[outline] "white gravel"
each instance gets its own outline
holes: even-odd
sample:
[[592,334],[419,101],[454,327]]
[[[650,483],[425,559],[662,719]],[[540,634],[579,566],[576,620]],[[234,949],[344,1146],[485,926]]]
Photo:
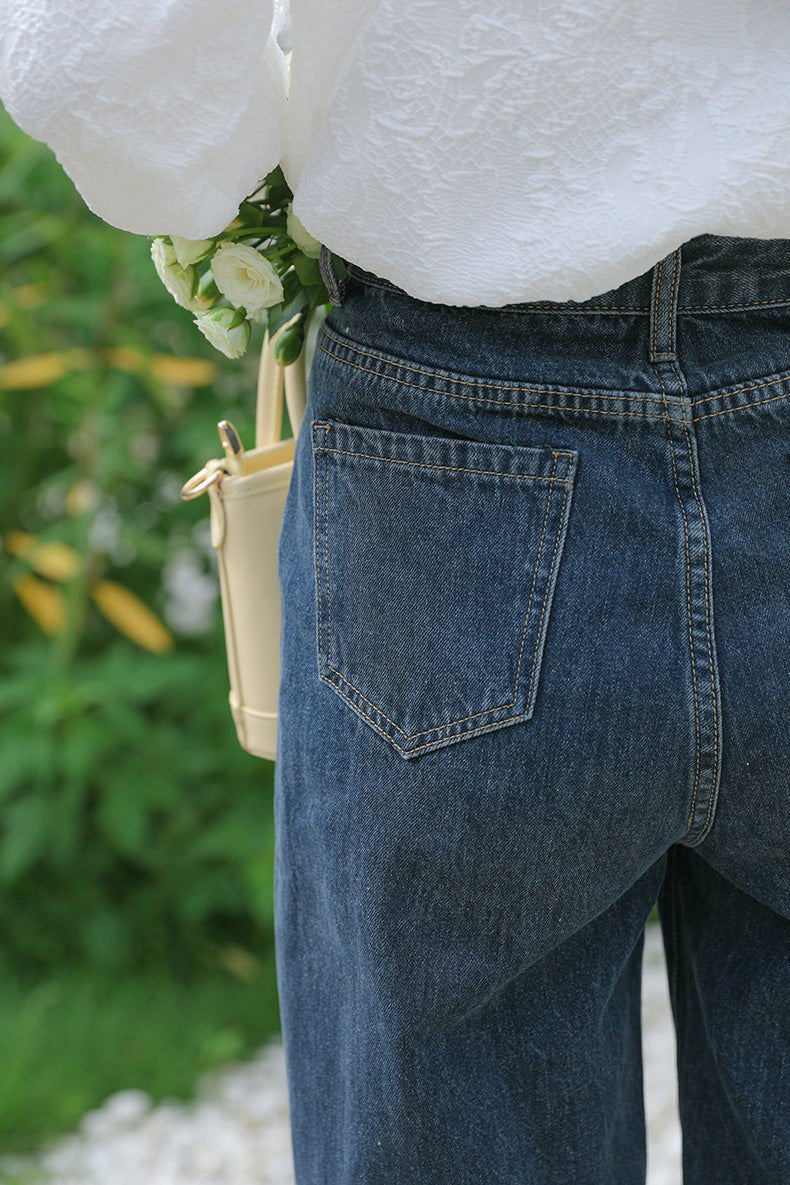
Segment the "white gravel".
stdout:
[[[61,1139],[34,1158],[7,1157],[0,1160],[0,1185],[16,1174],[41,1169],[43,1181],[56,1185],[293,1185],[284,1064],[281,1045],[275,1043],[264,1047],[253,1061],[228,1068],[201,1081],[192,1103],[166,1101],[155,1107],[144,1092],[129,1090],[113,1094],[101,1107],[85,1115],[78,1131]],[[674,1036],[669,1009],[659,928],[650,926],[646,944],[643,1001],[646,1106],[648,1117],[649,1153],[648,1185],[681,1185],[680,1144],[674,1069]]]

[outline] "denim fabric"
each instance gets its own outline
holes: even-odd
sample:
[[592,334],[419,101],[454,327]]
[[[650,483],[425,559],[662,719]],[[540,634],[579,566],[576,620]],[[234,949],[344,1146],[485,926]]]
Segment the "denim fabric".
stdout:
[[635,1185],[646,1175],[640,1027],[640,979],[644,923],[659,901],[677,1032],[686,1185],[788,1185],[790,1170],[790,242],[702,237],[620,289],[583,303],[467,308],[423,303],[353,266],[320,333],[281,532],[282,654],[276,787],[275,939],[298,1185]]

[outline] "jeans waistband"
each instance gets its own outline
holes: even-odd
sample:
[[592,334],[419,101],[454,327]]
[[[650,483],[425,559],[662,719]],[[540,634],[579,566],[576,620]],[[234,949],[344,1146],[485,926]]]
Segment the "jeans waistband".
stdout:
[[377,357],[419,362],[422,379],[431,370],[535,384],[638,391],[667,391],[665,379],[655,368],[683,369],[688,390],[705,395],[722,389],[737,389],[768,376],[785,384],[790,376],[790,241],[704,235],[688,241],[645,273],[614,290],[581,302],[534,302],[493,307],[450,306],[416,300],[391,283],[351,263],[344,274],[335,273],[333,258],[325,250],[322,262],[335,306],[326,327],[351,348],[364,351],[364,367],[378,366]]
[[[677,312],[739,312],[754,308],[790,304],[790,239],[765,239],[702,235],[690,240],[646,272],[615,289],[581,302],[528,302],[507,304],[499,307],[510,310],[587,314],[632,312],[650,315],[658,268],[675,272],[675,303]],[[351,262],[345,275],[340,275],[329,251],[323,250],[322,267],[333,304],[342,304],[348,282],[354,280],[405,294],[403,289]]]

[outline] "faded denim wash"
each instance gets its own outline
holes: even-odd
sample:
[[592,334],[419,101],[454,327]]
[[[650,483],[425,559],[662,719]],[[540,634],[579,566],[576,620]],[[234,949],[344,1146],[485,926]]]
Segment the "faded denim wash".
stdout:
[[586,303],[474,308],[424,304],[353,266],[320,333],[281,532],[282,652],[276,792],[275,938],[298,1185],[639,1185],[646,1178],[639,996],[644,925],[659,902],[677,1032],[685,1185],[788,1185],[790,1171],[790,242],[703,237],[686,244],[642,277]]

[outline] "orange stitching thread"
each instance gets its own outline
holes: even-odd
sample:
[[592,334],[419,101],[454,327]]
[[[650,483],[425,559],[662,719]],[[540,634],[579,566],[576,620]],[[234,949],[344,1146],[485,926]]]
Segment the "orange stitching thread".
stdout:
[[742,393],[758,390],[790,380],[790,372],[786,372],[778,378],[767,381],[761,381],[756,384],[734,389],[730,391],[721,391],[716,394],[704,397],[693,402],[694,407],[717,398],[722,398]]
[[[338,448],[325,446],[327,450],[343,455],[427,469],[443,470],[457,472],[553,482],[565,482],[571,479],[556,478],[552,475],[548,477],[527,473],[514,473],[466,468],[461,466],[440,465],[418,461],[408,461],[403,459],[351,451]],[[558,456],[573,456],[567,452],[559,452],[552,450],[551,455],[556,458]],[[556,459],[553,466],[556,468]],[[486,443],[484,442],[470,442],[474,443]]]
[[[709,653],[710,673],[714,720],[714,771],[718,747],[718,720],[714,676],[714,664],[710,631],[709,608],[708,545],[703,544],[704,559],[706,633]],[[697,484],[692,461],[687,420],[684,415],[683,421],[689,459],[691,464],[692,490],[697,503],[704,537],[707,535],[703,511],[697,488]],[[709,823],[712,811],[713,797],[713,791],[711,791],[706,819],[700,833],[701,837]],[[683,381],[673,364],[672,369],[681,390],[686,390]],[[711,544],[708,536],[707,543]],[[693,822],[693,808],[691,818]]]
[[[329,579],[328,548],[328,476],[329,472],[328,457],[325,456],[324,462],[325,470],[325,530],[324,534],[325,542],[325,575],[327,592],[328,608],[327,649],[327,661],[331,661],[331,593]],[[329,425],[324,425],[324,445],[326,446],[330,430]]]
[[[502,309],[518,315],[527,315],[532,312],[547,313],[555,313],[559,315],[594,315],[605,312],[623,312],[649,316],[650,310],[649,306],[618,306],[602,305],[583,307],[572,305],[537,303],[526,302],[522,304],[509,304],[493,308],[486,306],[474,306],[479,310],[487,312],[498,312]],[[723,304],[678,305],[677,312],[738,311],[790,304],[790,296],[769,300]],[[404,294],[402,290],[390,286],[389,290]],[[383,289],[384,285],[374,285]],[[365,280],[366,285],[373,282]]]
[[[380,375],[383,379],[403,385],[427,394],[438,394],[448,398],[459,399],[488,404],[497,407],[532,408],[559,411],[579,412],[587,416],[600,414],[647,419],[665,419],[663,415],[644,412],[614,411],[599,409],[567,407],[528,401],[513,401],[487,398],[483,396],[467,395],[410,382],[392,375]],[[626,401],[643,403],[660,402],[658,394],[643,399],[625,391],[619,395],[590,394],[573,390],[554,390],[528,387],[508,386],[501,389],[567,396],[573,398]],[[692,410],[704,403],[742,393],[746,393],[790,381],[790,372],[786,372],[778,378],[727,391],[723,391],[692,401]],[[325,353],[343,364],[367,373],[380,374],[377,370],[354,362],[328,349],[319,342],[317,346]],[[695,417],[698,421],[713,415],[734,413],[772,400],[751,401],[739,407],[728,407],[717,412]],[[392,366],[406,365],[390,361],[382,356],[361,351],[352,346],[339,343],[347,351],[377,358]],[[440,378],[434,371],[417,371],[435,378]],[[472,380],[440,380],[454,382],[465,382],[469,385],[474,385]],[[498,384],[478,384],[482,388],[497,388]],[[787,393],[774,398],[787,398]]]
[[[498,408],[506,407],[525,408],[543,408],[551,410],[580,410],[587,414],[603,414],[663,419],[662,415],[637,412],[566,408],[560,409],[554,404],[545,404],[527,401],[511,401],[499,399],[490,399],[480,395],[467,395],[410,382],[392,375],[381,375],[382,378],[419,391],[425,394],[439,394],[448,398],[461,399],[479,403],[486,403]],[[501,389],[512,391],[524,390],[551,395],[567,395],[573,398],[594,398],[621,402],[625,399],[642,403],[659,403],[659,395],[642,398],[628,394],[621,395],[585,394],[571,390],[547,390],[536,388],[509,386]],[[335,353],[319,343],[317,347],[329,356],[338,360],[344,365],[361,370],[365,373],[380,374],[375,368],[356,363]],[[450,382],[463,382],[467,385],[477,385],[483,389],[487,387],[496,389],[497,384],[477,384],[468,380],[446,380]],[[438,378],[433,372],[420,372]],[[398,367],[400,363],[387,363]],[[353,347],[343,347],[351,351]]]
[[[536,665],[538,656],[538,642],[540,638],[543,624],[551,579],[559,544],[560,530],[558,529],[555,538],[555,546],[548,572],[547,582],[537,633],[535,649],[533,656],[533,663],[530,675],[529,696],[531,697]],[[563,520],[568,487],[565,486],[563,505],[559,517],[560,525]],[[553,490],[550,486],[549,495],[549,506]],[[548,518],[548,506],[546,514]]]
[[[603,305],[584,307],[569,305],[534,304],[527,303],[520,305],[506,305],[500,307],[510,312],[526,314],[532,312],[554,312],[560,315],[593,315],[603,312],[622,312],[646,315],[650,313],[650,308],[643,306],[615,306]],[[677,312],[737,311],[790,304],[790,297],[776,298],[778,299],[722,304],[677,305]]]
[[763,405],[770,402],[788,398],[788,391],[780,395],[771,397],[764,400],[757,400],[751,401],[738,407],[731,407],[722,409],[718,411],[704,414],[695,418],[699,421],[706,418],[712,418],[719,415],[732,413]]
[[673,271],[670,294],[669,321],[669,351],[673,356],[675,353],[675,320],[676,316],[675,299],[676,280],[678,271],[679,250],[675,250],[673,258]]
[[663,260],[659,262],[656,283],[656,287],[655,294],[651,301],[652,335],[652,351],[654,355],[657,353],[656,347],[657,333],[658,311],[660,291],[662,279],[663,264]]
[[[331,598],[329,582],[328,547],[328,457],[325,461],[326,482],[325,499],[325,566],[328,606],[327,665],[333,672],[380,716],[386,720],[405,738],[409,740],[432,733],[439,732],[483,715],[489,715],[514,706],[518,697],[521,658],[531,606],[532,595],[531,591],[522,637],[514,696],[513,700],[493,708],[477,712],[463,718],[441,724],[414,734],[408,734],[371,701],[337,669],[333,667],[330,660],[331,656]],[[537,634],[529,687],[527,692],[528,700],[531,694],[540,636],[540,629],[545,611],[545,606],[562,525],[562,513],[561,511],[555,541],[555,546],[543,603],[540,621]],[[533,591],[542,552],[543,540],[548,519],[551,497],[550,487],[543,530],[534,572],[532,587]],[[556,480],[565,484],[572,479],[555,479],[553,475],[556,468],[557,456],[573,456],[569,453],[553,452],[554,460],[551,481]],[[320,445],[314,443],[314,448],[318,451],[343,451],[329,448],[326,444]],[[329,425],[323,424],[317,424],[313,427],[323,427],[325,431],[325,442],[328,437]],[[567,498],[567,489],[566,487],[563,504],[563,511]],[[475,734],[466,730],[463,735],[468,736]],[[365,719],[370,719],[367,713],[363,713]],[[354,702],[344,695],[350,704]],[[327,683],[331,681],[322,676]],[[320,605],[319,607],[319,623],[320,621]],[[498,720],[494,725],[501,724]],[[523,718],[518,716],[513,720]],[[404,752],[398,745],[399,751]],[[387,737],[388,733],[382,732]],[[337,689],[342,693],[342,689]]]
[[[434,733],[440,732],[457,724],[485,715],[489,715],[511,707],[515,704],[516,698],[506,703],[493,708],[480,711],[463,718],[441,724],[414,734],[408,734],[386,715],[384,711],[371,701],[352,683],[338,670],[328,663],[331,670],[366,703],[373,709],[376,714],[386,720],[407,740]],[[365,718],[369,718],[367,712]]]
[[[556,305],[544,303],[526,303],[519,305],[505,305],[500,307],[514,313],[547,312],[562,315],[594,315],[598,313],[615,311],[642,314],[649,314],[649,307],[641,306],[618,306],[600,305],[588,307],[581,307],[569,304],[562,304]],[[498,308],[488,310],[498,312]],[[477,306],[485,308],[487,306]]]
[[768,300],[749,302],[743,302],[731,304],[701,305],[688,305],[678,306],[678,311],[687,312],[693,311],[722,310],[739,310],[762,307],[768,307],[776,305],[782,305],[790,303],[790,297],[785,297],[772,300]]
[[[528,302],[511,303],[500,306],[470,306],[487,313],[498,313],[500,309],[520,314],[535,311],[543,311],[574,314],[575,313],[593,314],[602,311],[621,311],[645,313],[650,311],[642,306],[606,306],[602,305],[587,307],[583,304],[568,302]],[[366,286],[373,286],[385,291],[393,291],[400,295],[408,295],[404,290],[390,282],[378,277],[374,278],[370,273],[363,275],[351,264],[350,273],[351,277]],[[458,307],[439,304],[440,308],[453,308]]]
[[[452,378],[447,379],[441,378],[443,382],[476,386],[482,389],[494,389],[506,391],[520,391],[550,395],[567,395],[587,399],[618,400],[627,399],[631,402],[648,403],[661,401],[658,393],[642,398],[628,391],[617,395],[582,392],[571,388],[555,390],[544,387],[532,387],[518,384],[486,383],[474,379]],[[435,379],[440,378],[436,371],[422,369],[377,353],[363,350],[354,345],[343,342],[323,326],[321,330],[341,348],[358,355],[376,359],[388,365],[422,374]],[[758,383],[711,395],[694,401],[693,406],[711,399],[752,391],[790,379],[790,371],[785,371],[777,378],[766,382],[762,380]],[[329,350],[319,342],[318,347],[329,356],[369,373],[380,373],[370,368],[361,366]],[[381,376],[423,391],[428,390],[420,384],[413,384],[389,375]],[[479,401],[493,402],[498,406],[523,406],[519,403],[485,400],[481,397]],[[471,398],[454,393],[442,391],[456,398]],[[550,407],[554,405],[531,404],[527,406]]]
[[[686,830],[680,838],[685,838],[689,831],[693,820],[697,794],[699,777],[700,735],[698,697],[692,633],[691,628],[690,581],[689,533],[688,522],[679,489],[671,430],[671,419],[668,414],[668,407],[665,402],[667,428],[676,494],[684,522],[684,542],[686,558],[687,618],[695,708],[696,752],[696,768],[691,811]],[[664,383],[656,367],[656,373],[663,392],[665,391]]]
[[[436,371],[413,366],[405,361],[361,348],[354,344],[343,342],[322,325],[321,331],[342,349],[360,356],[375,359],[396,368],[435,379],[440,377]],[[521,391],[545,394],[577,394],[573,388],[562,390],[552,390],[545,387],[532,387],[517,383],[487,382],[472,378],[459,377],[442,379],[446,382],[488,390]],[[328,349],[320,341],[316,344],[324,353],[343,362],[368,372],[379,373],[378,371],[353,363]],[[621,396],[585,394],[584,398],[596,398],[617,399]],[[383,376],[422,390],[427,389],[420,384],[411,384],[391,376]],[[656,395],[640,398],[638,402],[658,402],[660,398]]]
[[[319,646],[323,648],[322,602],[320,583],[317,590]],[[320,520],[319,483],[316,479],[315,506],[316,525]],[[316,531],[315,548],[315,561],[319,573],[321,565],[319,550],[319,536]],[[313,430],[313,442],[314,458],[318,450],[317,439],[317,432],[320,426],[314,423]],[[325,434],[328,430],[326,425],[323,425]],[[326,457],[323,464],[328,467]]]
[[[550,486],[543,526],[535,566],[533,572],[533,577],[522,635],[517,666],[517,676],[513,703],[517,699],[523,651],[531,610],[531,605],[543,548],[543,543],[549,516],[551,500],[553,490]],[[532,687],[540,637],[540,627],[543,617],[543,609],[537,632],[529,685],[527,692],[527,703],[531,697]],[[561,528],[562,516],[560,515],[557,537],[558,540]],[[544,610],[549,585],[547,584],[543,605]],[[553,478],[557,462],[555,457],[552,473]],[[551,576],[551,570],[549,576],[549,583]]]
[[[593,305],[568,302],[521,302],[492,308],[488,306],[475,306],[487,312],[498,312],[500,307],[510,312],[527,313],[534,311],[547,312],[555,312],[559,314],[576,314],[593,315],[602,311],[618,311],[649,314],[651,308],[643,306],[627,306]],[[717,310],[740,310],[790,304],[790,296],[781,298],[726,304],[677,305],[677,312]],[[360,276],[354,268],[352,273],[358,281],[364,284],[405,294],[403,290],[389,282]],[[441,305],[445,308],[454,306]]]
[[507,718],[503,721],[497,721],[465,731],[456,738],[443,737],[416,747],[410,750],[405,749],[366,713],[335,683],[321,675],[322,680],[330,684],[336,691],[362,719],[369,723],[383,738],[387,740],[405,757],[410,757],[427,750],[440,747],[448,741],[452,742],[456,739],[468,739],[474,736],[508,725],[514,724],[529,718],[529,711]]

